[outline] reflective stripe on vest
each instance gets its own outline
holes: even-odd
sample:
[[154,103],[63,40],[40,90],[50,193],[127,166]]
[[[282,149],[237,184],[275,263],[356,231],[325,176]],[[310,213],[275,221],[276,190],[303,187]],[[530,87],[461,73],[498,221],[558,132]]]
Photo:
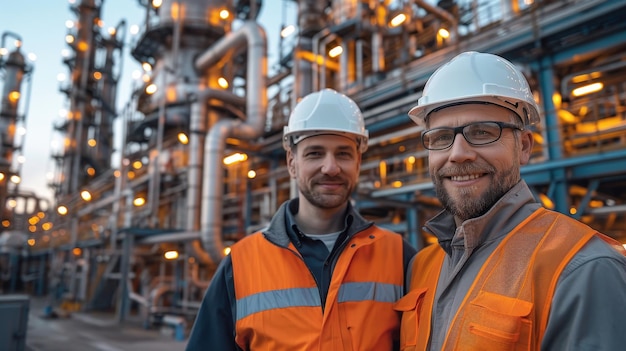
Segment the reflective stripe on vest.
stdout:
[[349,283],[343,283],[339,289],[338,298],[338,303],[347,302],[354,302],[370,300],[380,302],[388,302],[392,303],[398,300],[402,295],[403,286],[374,282],[351,282]]
[[263,292],[245,297],[237,300],[236,304],[237,308],[237,321],[252,314],[272,309],[277,309],[291,307],[301,307],[306,306],[311,307],[316,306],[320,306],[321,302],[318,288],[299,288],[276,290]]
[[[291,307],[316,306],[320,306],[321,302],[318,289],[316,288],[297,288],[267,291],[245,297],[241,299],[237,300],[237,320],[244,318],[251,314],[272,309],[277,309]],[[339,290],[338,299],[338,303],[349,302],[355,302],[371,300],[381,302],[387,302],[394,303],[402,294],[402,286],[373,282],[352,282],[342,284]]]

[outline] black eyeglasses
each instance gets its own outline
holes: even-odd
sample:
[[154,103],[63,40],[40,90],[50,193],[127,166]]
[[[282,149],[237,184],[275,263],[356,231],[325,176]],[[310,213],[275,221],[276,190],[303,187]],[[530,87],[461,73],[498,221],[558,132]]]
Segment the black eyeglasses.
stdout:
[[487,122],[475,122],[456,127],[441,127],[428,130],[422,133],[422,143],[425,149],[432,150],[442,150],[450,147],[453,143],[457,134],[461,133],[468,143],[476,146],[489,144],[495,142],[500,139],[503,128],[509,128],[519,130],[524,130],[517,125],[501,122],[489,121]]

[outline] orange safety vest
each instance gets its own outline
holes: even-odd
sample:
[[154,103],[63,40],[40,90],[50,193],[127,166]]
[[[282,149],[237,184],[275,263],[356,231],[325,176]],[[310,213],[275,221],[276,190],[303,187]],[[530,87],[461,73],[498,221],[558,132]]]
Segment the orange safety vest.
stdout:
[[246,237],[233,246],[231,253],[236,302],[235,341],[244,350],[316,350],[391,350],[393,341],[399,338],[399,315],[392,306],[403,294],[404,273],[403,260],[403,243],[400,235],[373,226],[353,236],[338,258],[331,281],[324,311],[322,309],[318,287],[303,259],[291,242],[288,249],[270,242],[259,233]]
[[[562,271],[571,259],[594,235],[599,237],[623,252],[623,248],[614,240],[577,221],[550,211],[540,208],[520,224],[501,242],[482,267],[460,306],[448,330],[443,350],[539,350],[544,333],[556,284]],[[439,245],[433,245],[424,249],[416,257],[413,267],[414,274],[409,293],[395,305],[395,309],[402,311],[401,342],[402,350],[426,350],[431,332],[432,309],[438,280],[445,254]],[[568,238],[563,240],[563,234]]]

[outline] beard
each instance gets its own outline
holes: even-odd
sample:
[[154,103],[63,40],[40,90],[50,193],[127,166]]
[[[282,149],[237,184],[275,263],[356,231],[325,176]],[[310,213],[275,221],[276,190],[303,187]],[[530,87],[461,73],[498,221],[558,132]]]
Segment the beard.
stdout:
[[491,209],[496,202],[514,186],[519,182],[519,168],[515,167],[498,172],[491,166],[485,173],[492,175],[492,184],[481,194],[477,196],[474,194],[475,190],[473,187],[461,188],[456,190],[456,197],[450,194],[443,185],[444,173],[451,173],[457,174],[472,173],[472,169],[477,169],[473,166],[464,166],[451,169],[440,170],[434,178],[433,176],[433,181],[437,195],[445,209],[457,218],[462,221],[482,216]]
[[[354,185],[345,179],[336,177],[322,177],[312,179],[309,184],[299,181],[298,182],[299,191],[304,198],[311,204],[316,207],[323,209],[334,209],[345,205],[349,199],[354,189]],[[343,184],[343,187],[334,193],[316,191],[315,188],[316,184],[329,180],[336,181],[341,180]]]

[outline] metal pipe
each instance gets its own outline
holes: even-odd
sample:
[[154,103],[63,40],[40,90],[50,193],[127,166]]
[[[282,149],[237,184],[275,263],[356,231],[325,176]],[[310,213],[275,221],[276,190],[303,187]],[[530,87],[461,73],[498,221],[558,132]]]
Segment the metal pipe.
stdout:
[[[245,99],[236,95],[231,92],[217,89],[207,88],[198,93],[194,102],[191,107],[189,146],[190,152],[188,170],[187,205],[187,211],[186,230],[189,232],[199,232],[201,214],[200,200],[202,192],[201,182],[202,178],[202,160],[204,157],[204,150],[205,134],[207,133],[206,116],[207,113],[206,106],[208,100],[215,99],[229,103],[236,106],[240,106],[245,104]],[[214,264],[214,263],[203,248],[200,242],[194,242],[190,247],[193,256],[207,264]]]
[[246,109],[247,119],[244,123],[240,120],[220,120],[209,130],[205,144],[204,167],[204,181],[202,195],[202,207],[206,212],[201,221],[201,239],[204,247],[213,262],[220,262],[223,256],[222,227],[223,168],[222,161],[227,136],[243,139],[255,139],[262,135],[266,120],[267,98],[265,79],[267,75],[267,42],[264,30],[254,21],[246,21],[242,27],[226,36],[198,57],[194,64],[197,70],[202,71],[214,64],[229,51],[248,43],[247,57],[246,100]]

